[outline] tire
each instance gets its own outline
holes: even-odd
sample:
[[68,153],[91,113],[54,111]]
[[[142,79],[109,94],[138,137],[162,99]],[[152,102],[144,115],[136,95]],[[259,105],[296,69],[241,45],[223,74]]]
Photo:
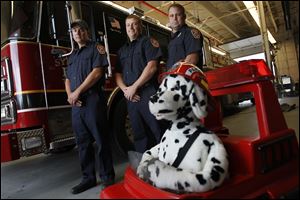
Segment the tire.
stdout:
[[127,105],[126,100],[127,99],[123,98],[119,101],[118,101],[114,109],[113,114],[113,125],[112,123],[113,131],[113,136],[114,140],[117,145],[119,150],[122,154],[127,155],[127,151],[134,150],[133,138],[133,134],[130,123],[127,110]]

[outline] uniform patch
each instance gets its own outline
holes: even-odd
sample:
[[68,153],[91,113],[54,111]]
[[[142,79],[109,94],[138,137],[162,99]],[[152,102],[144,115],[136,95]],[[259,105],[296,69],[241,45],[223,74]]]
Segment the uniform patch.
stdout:
[[199,39],[201,35],[201,32],[198,30],[194,28],[192,28],[191,31],[192,34],[195,39]]
[[150,41],[153,46],[154,47],[158,48],[159,47],[159,43],[156,39],[152,38],[150,38]]
[[98,44],[97,47],[98,52],[102,55],[106,53],[105,48],[103,45]]

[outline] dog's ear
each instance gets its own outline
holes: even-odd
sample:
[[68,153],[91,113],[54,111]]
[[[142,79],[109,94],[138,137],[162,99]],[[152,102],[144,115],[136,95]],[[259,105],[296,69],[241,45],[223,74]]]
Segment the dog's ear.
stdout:
[[197,85],[198,84],[193,84],[193,89],[192,87],[191,92],[189,98],[192,109],[196,117],[200,119],[206,117],[207,115],[207,95],[204,90]]

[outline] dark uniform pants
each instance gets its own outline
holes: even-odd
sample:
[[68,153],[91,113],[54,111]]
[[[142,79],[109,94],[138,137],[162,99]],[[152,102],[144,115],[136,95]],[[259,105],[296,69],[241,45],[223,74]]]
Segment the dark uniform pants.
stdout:
[[153,86],[149,86],[147,87],[142,89],[139,94],[141,98],[139,102],[133,102],[127,101],[128,112],[134,136],[134,142],[135,150],[141,153],[144,153],[148,148],[149,142],[149,134],[153,135],[155,140],[155,144],[156,144],[160,141],[161,133],[161,129],[159,123],[156,119],[151,113],[149,109],[149,99],[151,95],[155,94],[156,90]]
[[102,94],[92,93],[87,96],[86,98],[82,99],[83,103],[83,107],[73,107],[72,112],[72,119],[73,129],[75,133],[76,137],[76,142],[78,147],[79,155],[80,162],[83,175],[83,181],[96,181],[95,168],[96,164],[95,161],[95,157],[93,145],[93,142],[96,141],[97,147],[97,153],[96,158],[99,159],[99,173],[100,179],[104,181],[111,178],[115,176],[112,159],[112,156],[109,142],[107,125],[106,106],[106,102]]

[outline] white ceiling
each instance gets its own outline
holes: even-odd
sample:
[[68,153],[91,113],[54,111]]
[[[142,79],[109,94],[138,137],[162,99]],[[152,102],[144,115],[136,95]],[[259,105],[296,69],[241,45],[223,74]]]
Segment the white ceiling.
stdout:
[[244,56],[258,53],[263,51],[262,44],[262,36],[260,35],[256,35],[258,36],[255,36],[233,42],[228,43],[218,46],[225,50],[229,52],[232,58],[240,57]]

